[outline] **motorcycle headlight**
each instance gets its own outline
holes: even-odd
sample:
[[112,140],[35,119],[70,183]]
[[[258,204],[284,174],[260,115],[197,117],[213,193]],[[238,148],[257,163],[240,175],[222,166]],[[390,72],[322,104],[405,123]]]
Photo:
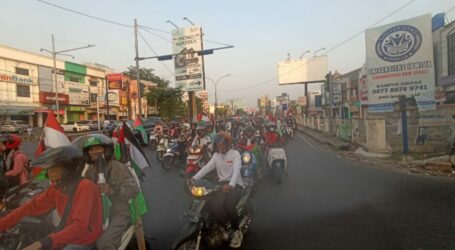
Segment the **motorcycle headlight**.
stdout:
[[194,154],[200,154],[201,152],[201,148],[197,148],[194,150]]
[[197,187],[193,186],[192,188],[191,186],[191,192],[193,196],[197,197],[201,197],[205,196],[207,192],[206,191],[205,187]]
[[160,144],[164,144],[164,139],[160,139]]
[[169,148],[165,151],[169,153],[170,151],[171,153],[171,149]]
[[248,164],[251,160],[251,154],[247,152],[246,152],[244,153],[243,153],[242,157],[242,161],[246,164]]

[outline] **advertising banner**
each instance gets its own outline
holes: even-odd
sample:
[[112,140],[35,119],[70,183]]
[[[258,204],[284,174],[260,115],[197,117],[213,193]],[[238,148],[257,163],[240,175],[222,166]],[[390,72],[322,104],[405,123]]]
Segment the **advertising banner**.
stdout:
[[69,104],[72,105],[88,105],[91,103],[89,102],[90,98],[88,88],[88,86],[83,84],[70,82],[66,82],[67,92],[67,93],[69,97]]
[[332,83],[333,96],[332,103],[334,105],[340,104],[342,100],[341,101],[342,89],[342,83]]
[[106,75],[106,76],[108,83],[109,89],[122,89],[123,87],[123,74],[119,73],[113,73],[115,74],[110,74]]
[[175,78],[177,86],[181,86],[183,91],[198,91],[203,89],[203,64],[202,57],[196,53],[202,50],[202,30],[200,26],[192,26],[190,27],[177,29],[172,31],[173,49],[173,53],[176,54],[174,59],[175,71]]
[[283,61],[278,63],[278,69],[279,85],[294,84],[301,84],[309,82],[321,82],[325,81],[325,76],[328,71],[328,57],[324,55],[307,59],[289,60]]
[[[40,103],[45,104],[55,104],[56,102],[56,98],[55,93],[49,92],[41,92],[43,91],[39,92],[39,99]],[[58,96],[58,101],[60,105],[68,105],[69,103],[69,96],[65,94],[59,93]]]
[[393,111],[394,103],[397,102],[399,97],[404,95],[408,98],[414,99],[420,111],[425,110],[435,110],[435,85],[433,55],[433,49],[431,27],[431,16],[430,14],[414,18],[366,30],[366,63],[368,71],[367,83],[368,87],[368,112],[389,112]]
[[108,93],[108,97],[109,105],[112,106],[119,106],[120,104],[120,97],[119,90],[109,90]]
[[359,91],[358,89],[359,96],[359,100],[361,105],[365,105],[368,104],[368,89],[367,80],[368,76],[366,67],[362,67],[362,68],[359,73]]

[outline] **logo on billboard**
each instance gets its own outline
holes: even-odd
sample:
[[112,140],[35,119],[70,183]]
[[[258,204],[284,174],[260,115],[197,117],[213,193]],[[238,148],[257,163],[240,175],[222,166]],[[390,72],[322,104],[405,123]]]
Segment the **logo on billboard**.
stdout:
[[407,59],[413,56],[419,49],[422,43],[422,36],[419,30],[413,26],[407,25],[399,25],[391,28],[382,33],[378,39],[376,43],[376,52],[379,57],[383,60],[389,62],[399,62]]

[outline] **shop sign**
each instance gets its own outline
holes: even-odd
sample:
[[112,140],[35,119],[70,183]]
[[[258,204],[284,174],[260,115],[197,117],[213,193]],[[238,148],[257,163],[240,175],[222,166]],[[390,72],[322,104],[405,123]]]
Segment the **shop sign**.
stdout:
[[106,76],[108,83],[109,89],[122,89],[123,87],[123,74],[119,73],[114,73],[116,74],[109,74]]
[[[45,104],[52,104],[56,103],[56,100],[55,93],[49,92],[40,92],[39,95],[39,99],[40,103]],[[68,105],[69,103],[69,96],[65,94],[59,93],[58,96],[58,100],[59,104]]]
[[27,84],[33,84],[34,82],[32,78],[28,76],[19,76],[15,74],[0,73],[0,81],[4,81],[11,82]]
[[77,107],[71,106],[67,108],[67,111],[73,111],[82,112],[86,110],[85,107]]

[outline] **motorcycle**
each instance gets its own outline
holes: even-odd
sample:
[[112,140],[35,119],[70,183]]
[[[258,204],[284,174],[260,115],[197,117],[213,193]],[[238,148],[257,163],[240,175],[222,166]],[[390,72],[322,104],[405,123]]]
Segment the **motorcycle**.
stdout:
[[152,131],[151,131],[149,139],[149,145],[152,150],[155,150],[156,149],[159,142],[158,140],[159,140],[158,136]]
[[196,146],[191,146],[188,150],[187,162],[187,166],[185,170],[185,176],[190,177],[194,176],[203,166],[204,164],[203,156],[204,156],[203,148],[199,145],[194,145]]
[[[192,200],[188,209],[184,212],[183,217],[189,221],[178,238],[173,245],[172,249],[180,250],[189,249],[219,249],[223,243],[229,241],[230,231],[233,231],[229,223],[220,223],[214,218],[215,216],[208,212],[206,208],[207,203],[212,194],[221,191],[222,186],[214,184],[206,180],[200,180],[188,186],[192,197]],[[250,200],[251,188],[247,186],[243,191],[242,196],[236,207],[236,210],[240,218],[239,228],[245,235],[248,231],[252,222],[253,212],[253,208]]]
[[162,161],[163,157],[166,152],[166,151],[169,147],[169,137],[166,135],[160,139],[159,143],[156,148],[156,159],[160,162]]
[[267,155],[267,159],[269,170],[274,180],[277,184],[281,184],[282,182],[282,176],[286,173],[287,167],[287,160],[285,150],[282,148],[270,148],[268,151]]
[[12,210],[18,207],[22,204],[29,200],[34,196],[44,191],[47,186],[49,185],[49,181],[38,181],[34,180],[22,185],[12,187],[6,190],[3,198],[2,199],[3,207],[2,211]]
[[294,136],[294,130],[292,126],[288,125],[286,125],[286,129],[287,137],[288,139],[292,139]]
[[241,167],[242,174],[242,178],[247,186],[248,187],[252,188],[254,184],[255,176],[256,178],[257,163],[256,158],[251,149],[247,150],[243,150],[243,152],[241,152],[242,168]]
[[169,148],[167,148],[166,152],[163,156],[161,163],[162,168],[167,171],[171,170],[173,167],[187,159],[186,158],[187,154],[185,151],[186,147],[186,142],[178,140],[175,140],[169,144]]

